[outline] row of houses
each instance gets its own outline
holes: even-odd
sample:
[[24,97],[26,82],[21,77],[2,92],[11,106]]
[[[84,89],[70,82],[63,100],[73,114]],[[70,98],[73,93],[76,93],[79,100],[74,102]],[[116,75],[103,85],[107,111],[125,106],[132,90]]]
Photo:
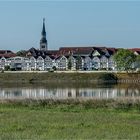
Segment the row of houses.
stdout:
[[[24,55],[25,56],[18,56],[11,52],[7,53],[7,54],[0,57],[0,69],[4,70],[7,65],[10,69],[17,70],[25,70],[23,71],[39,70],[44,71],[52,69],[63,70],[69,70],[67,69],[74,70],[114,70],[117,68],[113,59],[113,55],[117,52],[117,49],[113,48],[99,47],[63,47],[58,50],[45,50],[47,51],[38,50],[34,48],[29,49]],[[138,50],[133,53],[135,53],[140,54],[140,50]]]
[[[113,58],[108,58],[104,56],[100,58],[99,57],[95,57],[92,59],[89,57],[88,56],[83,58],[84,57],[77,57],[71,56],[67,57],[63,55],[55,59],[54,57],[47,56],[44,58],[40,56],[38,58],[32,57],[28,58],[24,57],[18,57],[7,58],[7,59],[3,57],[0,60],[0,69],[5,69],[5,66],[9,66],[11,69],[20,70],[43,70],[55,69],[62,70],[69,70],[67,69],[76,70],[97,70],[102,68],[103,69],[114,69],[114,63],[112,59]],[[70,63],[72,64],[69,64]]]

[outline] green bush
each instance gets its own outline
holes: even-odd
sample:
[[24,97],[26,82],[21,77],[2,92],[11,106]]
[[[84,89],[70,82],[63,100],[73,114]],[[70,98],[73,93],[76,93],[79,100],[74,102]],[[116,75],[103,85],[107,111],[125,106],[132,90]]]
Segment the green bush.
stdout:
[[6,71],[10,70],[10,66],[5,66],[4,69]]
[[52,68],[55,72],[57,70],[56,66],[53,66]]
[[100,80],[107,81],[117,81],[117,76],[116,76],[112,73],[102,73],[99,77]]
[[137,73],[140,73],[140,69],[139,70],[138,68]]
[[54,69],[49,69],[48,72],[54,72]]

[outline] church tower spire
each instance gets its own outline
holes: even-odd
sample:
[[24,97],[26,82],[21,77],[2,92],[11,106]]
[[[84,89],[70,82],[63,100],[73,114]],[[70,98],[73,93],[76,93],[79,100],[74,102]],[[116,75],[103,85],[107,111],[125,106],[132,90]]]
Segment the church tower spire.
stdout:
[[47,43],[46,36],[45,23],[45,18],[43,18],[43,26],[41,34],[40,46],[40,50],[44,50],[43,51],[47,50]]

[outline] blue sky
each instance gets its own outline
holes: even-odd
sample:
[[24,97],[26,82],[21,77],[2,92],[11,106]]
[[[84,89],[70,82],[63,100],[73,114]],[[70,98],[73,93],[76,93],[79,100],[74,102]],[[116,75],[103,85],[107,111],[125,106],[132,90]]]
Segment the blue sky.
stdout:
[[106,0],[100,1],[58,1],[60,0],[52,1],[40,1],[0,1],[0,49],[9,49],[15,51],[21,50],[28,49],[32,47],[39,48],[39,42],[41,37],[42,23],[44,16],[46,20],[46,28],[48,44],[49,49],[58,49],[59,47],[80,46],[90,46],[94,45],[101,46],[113,47],[136,48],[140,48],[140,1],[104,1]]

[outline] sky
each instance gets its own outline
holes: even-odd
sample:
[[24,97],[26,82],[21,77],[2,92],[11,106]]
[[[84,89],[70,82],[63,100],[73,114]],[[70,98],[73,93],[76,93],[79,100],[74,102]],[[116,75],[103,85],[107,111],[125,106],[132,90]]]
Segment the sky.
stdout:
[[59,49],[60,47],[87,46],[101,46],[121,48],[140,48],[140,1],[114,0],[110,1],[102,0],[97,1],[95,0],[86,1],[82,0],[76,0],[78,1],[71,0],[59,1],[61,0],[41,1],[36,0],[26,1],[28,0],[20,1],[14,1],[0,1],[0,50],[4,49],[8,49],[13,51],[26,50],[30,49],[32,47],[39,49],[39,44],[41,37],[42,26],[43,18],[45,18],[46,31],[47,35],[48,45],[48,49],[52,50],[55,49]]

